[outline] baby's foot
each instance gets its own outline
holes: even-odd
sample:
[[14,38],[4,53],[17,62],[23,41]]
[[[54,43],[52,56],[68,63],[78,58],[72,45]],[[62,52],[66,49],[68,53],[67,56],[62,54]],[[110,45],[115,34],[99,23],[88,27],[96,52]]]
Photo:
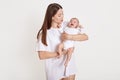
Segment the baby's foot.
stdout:
[[67,66],[68,65],[68,61],[65,61],[64,66]]

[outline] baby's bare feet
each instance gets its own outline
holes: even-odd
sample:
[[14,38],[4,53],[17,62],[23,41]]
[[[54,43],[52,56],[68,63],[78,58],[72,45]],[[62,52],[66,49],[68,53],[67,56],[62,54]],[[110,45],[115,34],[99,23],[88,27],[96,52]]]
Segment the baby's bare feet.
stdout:
[[67,66],[69,61],[65,61],[64,66]]

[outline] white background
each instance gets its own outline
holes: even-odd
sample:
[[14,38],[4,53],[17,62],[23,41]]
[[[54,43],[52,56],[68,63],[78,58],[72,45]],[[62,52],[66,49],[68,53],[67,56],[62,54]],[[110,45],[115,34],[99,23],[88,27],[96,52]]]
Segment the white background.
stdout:
[[45,74],[44,67],[43,63],[44,61],[39,60],[37,53],[35,52],[36,40],[36,35],[42,24],[46,9],[48,5],[49,4],[53,2],[57,2],[63,6],[64,12],[64,20],[68,20],[72,17],[78,17],[81,23],[84,27],[89,37],[89,40],[84,42],[77,42],[75,50],[76,52],[76,60],[77,70],[76,80],[120,80],[120,22],[119,24],[120,18],[120,11],[119,0],[0,0],[0,80],[45,80]]

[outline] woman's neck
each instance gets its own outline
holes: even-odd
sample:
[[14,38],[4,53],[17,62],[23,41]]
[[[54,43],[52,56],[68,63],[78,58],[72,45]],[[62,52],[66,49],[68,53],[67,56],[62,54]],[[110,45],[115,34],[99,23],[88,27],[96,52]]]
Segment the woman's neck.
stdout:
[[52,22],[51,27],[54,28],[58,28],[58,24],[54,22]]

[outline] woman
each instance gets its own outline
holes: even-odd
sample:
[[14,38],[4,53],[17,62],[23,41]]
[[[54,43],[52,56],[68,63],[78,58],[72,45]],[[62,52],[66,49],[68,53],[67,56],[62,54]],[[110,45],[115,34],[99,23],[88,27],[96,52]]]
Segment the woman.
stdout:
[[63,57],[58,58],[56,57],[60,54],[57,52],[57,48],[60,43],[61,43],[61,39],[64,40],[68,40],[66,39],[72,40],[83,41],[88,39],[87,35],[86,34],[70,35],[69,35],[65,33],[61,34],[63,33],[61,33],[65,25],[65,23],[63,21],[63,13],[62,6],[60,6],[60,5],[56,3],[54,3],[50,4],[47,8],[47,9],[46,13],[42,27],[39,31],[37,35],[37,40],[38,40],[37,44],[38,44],[37,48],[38,54],[40,59],[44,59],[45,61],[46,76],[47,80],[75,80],[75,73],[74,58],[71,59],[68,66],[67,67],[67,71],[64,65],[64,63],[66,55],[65,56],[66,52],[64,49],[62,56]]

